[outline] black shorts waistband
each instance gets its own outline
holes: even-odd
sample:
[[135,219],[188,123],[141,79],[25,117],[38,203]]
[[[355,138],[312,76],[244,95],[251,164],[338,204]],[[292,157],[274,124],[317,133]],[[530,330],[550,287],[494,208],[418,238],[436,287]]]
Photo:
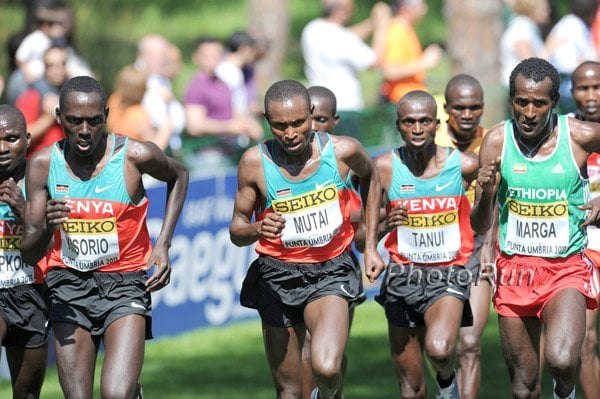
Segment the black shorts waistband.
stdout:
[[329,267],[332,265],[336,265],[342,262],[351,262],[352,260],[349,254],[345,251],[339,255],[331,259],[327,260],[323,262],[311,263],[300,263],[283,261],[279,259],[266,255],[260,255],[259,258],[261,258],[263,262],[269,266],[279,268],[285,270],[291,271],[298,270],[304,270],[317,268],[321,269]]
[[76,276],[82,279],[86,279],[93,278],[100,281],[106,280],[115,281],[123,281],[125,282],[137,280],[147,275],[146,271],[142,270],[126,272],[113,272],[93,271],[89,271],[85,272],[70,268],[53,268],[48,271],[48,274],[53,273],[71,274]]

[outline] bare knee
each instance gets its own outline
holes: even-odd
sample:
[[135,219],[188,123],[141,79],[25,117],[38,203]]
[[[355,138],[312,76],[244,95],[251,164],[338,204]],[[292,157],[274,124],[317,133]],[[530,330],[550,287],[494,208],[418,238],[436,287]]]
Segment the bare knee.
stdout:
[[333,358],[323,359],[315,359],[313,355],[312,364],[314,373],[319,379],[324,380],[333,380],[341,376],[341,362]]
[[540,389],[539,384],[533,385],[534,386],[522,384],[513,384],[512,391],[513,398],[518,399],[532,399],[539,398],[541,393]]
[[546,345],[545,355],[545,359],[548,365],[550,373],[554,376],[567,376],[575,374],[579,360],[580,351],[577,351],[567,346],[552,345],[554,346]]
[[460,338],[459,347],[458,351],[460,356],[475,357],[479,357],[480,353],[480,337],[476,334],[470,332],[468,333],[461,334]]
[[136,397],[137,393],[137,383],[133,384],[120,383],[118,384],[102,384],[101,393],[101,397],[104,399],[131,399]]
[[455,347],[454,342],[446,338],[434,338],[425,343],[425,349],[428,356],[432,361],[441,362],[449,361],[453,354]]

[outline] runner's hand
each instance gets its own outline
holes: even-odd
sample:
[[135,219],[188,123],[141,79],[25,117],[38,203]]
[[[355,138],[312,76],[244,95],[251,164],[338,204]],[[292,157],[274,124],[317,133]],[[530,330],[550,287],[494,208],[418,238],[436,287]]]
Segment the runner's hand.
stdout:
[[375,282],[378,277],[384,271],[386,266],[384,262],[376,248],[372,250],[365,249],[364,257],[365,271],[366,276],[371,283]]
[[484,193],[489,195],[494,194],[497,188],[497,184],[499,183],[498,175],[500,164],[500,158],[499,158],[486,164],[482,166],[479,170],[478,174],[477,181],[483,192]]
[[151,276],[147,279],[145,284],[146,288],[146,291],[150,292],[157,291],[169,284],[170,280],[171,268],[170,261],[168,255],[168,248],[161,246],[156,246],[152,252],[146,266],[142,269],[147,271],[154,267],[154,271]]
[[258,225],[258,233],[261,237],[272,238],[278,238],[282,236],[282,233],[285,226],[285,220],[283,216],[279,213],[268,213],[265,217]]
[[600,196],[589,201],[583,205],[578,207],[579,209],[587,211],[587,216],[583,223],[579,227],[584,228],[590,225],[600,227]]
[[24,212],[25,200],[21,188],[17,184],[12,177],[0,183],[0,202],[4,202],[10,206],[13,212],[19,220],[22,220]]

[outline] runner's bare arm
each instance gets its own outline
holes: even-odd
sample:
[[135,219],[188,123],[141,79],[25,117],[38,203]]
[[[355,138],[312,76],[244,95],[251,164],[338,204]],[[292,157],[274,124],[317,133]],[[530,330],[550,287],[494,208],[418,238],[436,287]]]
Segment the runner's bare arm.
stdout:
[[[347,164],[351,171],[359,177],[362,184],[360,187],[365,225],[365,244],[364,248],[365,258],[365,270],[367,277],[370,281],[375,281],[379,275],[385,268],[385,264],[382,259],[377,250],[378,239],[377,234],[379,222],[379,211],[381,203],[381,184],[378,171],[371,159],[360,143],[356,140],[348,137],[338,136],[336,146],[336,154],[343,162]],[[337,144],[341,141],[341,145]]]
[[55,231],[68,217],[70,211],[65,198],[52,199],[48,198],[47,181],[52,146],[35,153],[28,162],[26,172],[26,198],[24,218],[24,232],[21,243],[21,251],[23,259],[28,265],[35,265],[46,253],[50,242]]
[[479,160],[480,167],[477,179],[475,203],[470,214],[471,225],[473,230],[480,234],[484,234],[491,227],[493,219],[493,210],[500,178],[500,159],[504,137],[503,125],[498,125],[489,132],[484,138],[480,149]]
[[139,171],[140,175],[147,174],[156,179],[167,183],[167,194],[165,210],[162,227],[146,266],[146,271],[156,265],[156,269],[146,282],[147,291],[155,291],[168,284],[170,275],[170,262],[168,254],[176,224],[184,204],[188,186],[189,176],[187,169],[179,162],[165,155],[154,143],[134,141],[132,140],[128,146],[127,158]]
[[264,185],[264,175],[260,153],[258,147],[253,147],[245,152],[240,161],[238,169],[238,186],[235,198],[234,207],[230,229],[230,238],[233,243],[238,246],[246,246],[253,243],[262,237],[275,238],[281,237],[282,232],[285,225],[285,220],[281,214],[277,213],[268,213],[263,220],[257,221],[252,221],[255,211],[263,197]]

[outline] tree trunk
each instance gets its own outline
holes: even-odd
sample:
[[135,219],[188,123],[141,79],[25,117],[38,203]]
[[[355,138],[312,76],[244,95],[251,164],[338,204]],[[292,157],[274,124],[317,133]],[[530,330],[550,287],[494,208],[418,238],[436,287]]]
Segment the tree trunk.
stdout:
[[264,93],[267,87],[276,81],[280,80],[282,68],[284,62],[288,37],[289,17],[289,10],[288,1],[276,0],[248,0],[249,14],[249,33],[267,46],[267,50],[264,57],[256,64],[256,85],[260,98]]
[[444,0],[444,14],[447,25],[447,52],[451,62],[452,74],[465,73],[471,75],[478,79],[484,88],[485,102],[485,107],[482,124],[486,127],[491,127],[506,117],[505,113],[507,97],[501,81],[500,54],[500,39],[504,28],[503,11],[503,0]]

